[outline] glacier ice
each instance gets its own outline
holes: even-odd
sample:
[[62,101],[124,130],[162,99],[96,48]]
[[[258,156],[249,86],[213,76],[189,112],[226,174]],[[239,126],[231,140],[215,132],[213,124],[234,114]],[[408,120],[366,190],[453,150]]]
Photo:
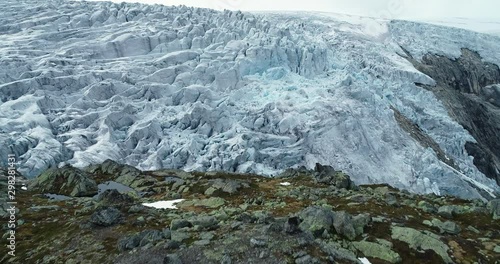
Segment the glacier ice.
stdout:
[[[80,167],[110,159],[121,161],[141,169],[177,168],[189,170],[218,170],[259,173],[272,176],[286,168],[321,163],[346,171],[358,183],[386,183],[415,192],[457,195],[466,198],[482,197],[477,188],[499,191],[499,187],[477,170],[465,149],[465,142],[475,140],[468,132],[448,116],[445,108],[432,93],[414,84],[435,85],[434,80],[418,71],[402,57],[402,47],[417,58],[429,52],[452,57],[458,57],[463,46],[477,51],[488,60],[499,65],[500,38],[467,31],[404,21],[370,20],[384,26],[380,32],[366,31],[366,19],[319,13],[248,13],[156,5],[53,0],[32,2],[7,0],[1,3],[0,34],[0,155],[15,153],[22,161],[21,171],[32,178],[48,167],[67,163]],[[391,106],[424,129],[458,165],[461,171],[445,166],[431,149],[425,149],[397,125]]]

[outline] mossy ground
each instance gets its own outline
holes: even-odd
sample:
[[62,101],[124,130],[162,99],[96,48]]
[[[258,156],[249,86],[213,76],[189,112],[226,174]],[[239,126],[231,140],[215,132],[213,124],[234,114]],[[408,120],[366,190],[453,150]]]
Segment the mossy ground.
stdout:
[[[436,214],[427,213],[416,207],[417,202],[424,200],[436,204],[468,205],[472,202],[449,197],[443,197],[410,195],[386,185],[370,185],[360,186],[359,190],[327,193],[329,186],[317,183],[309,177],[303,176],[285,179],[266,178],[255,175],[232,174],[219,172],[215,173],[194,172],[189,175],[189,191],[179,194],[186,200],[210,198],[205,194],[210,179],[237,179],[249,183],[249,187],[243,187],[233,194],[216,191],[210,197],[220,197],[226,200],[225,208],[240,208],[242,204],[247,204],[246,212],[251,213],[261,210],[269,212],[272,217],[284,217],[292,215],[311,205],[317,204],[318,200],[323,200],[322,204],[330,206],[336,211],[345,211],[353,215],[364,213],[368,213],[373,217],[383,217],[387,220],[372,222],[365,230],[365,235],[356,239],[372,241],[383,239],[393,242],[393,250],[400,254],[405,263],[439,263],[440,257],[431,250],[419,252],[410,248],[406,243],[391,239],[391,225],[395,224],[439,234],[439,230],[423,224],[424,220],[438,219],[442,221],[448,220]],[[110,227],[83,228],[94,211],[80,211],[86,206],[77,200],[51,201],[39,194],[27,191],[18,194],[18,206],[22,209],[18,217],[26,222],[16,230],[17,244],[16,252],[18,257],[9,261],[25,260],[26,263],[58,263],[63,259],[73,259],[78,263],[110,263],[119,253],[117,243],[120,238],[149,229],[160,230],[169,226],[171,219],[167,211],[149,210],[147,212],[127,213],[128,206],[120,208],[124,216],[121,223]],[[443,242],[450,246],[450,256],[454,257],[457,263],[473,263],[479,260],[483,263],[494,263],[495,259],[500,259],[500,255],[487,248],[479,239],[489,235],[489,241],[500,242],[499,232],[500,223],[486,214],[462,214],[451,219],[463,229],[458,235],[441,234]],[[149,189],[157,188],[157,192],[152,192],[143,199],[151,200],[165,200],[165,196],[171,192],[173,183],[165,184],[164,177],[145,172],[157,180]],[[197,206],[185,206],[175,212],[192,212],[196,214],[214,214],[219,209]],[[301,248],[310,255],[326,262],[328,257],[317,247],[309,245]],[[397,203],[391,206],[384,200],[384,196],[376,193],[376,188],[384,188],[397,199]],[[215,240],[224,238],[228,232],[233,232],[228,225],[215,230]],[[58,210],[44,209],[37,211],[28,210],[31,206],[56,205],[60,207]],[[293,263],[293,258],[282,252],[272,252],[275,257]],[[356,203],[348,198],[358,194],[368,196],[368,201]],[[100,183],[112,179],[111,175],[98,175],[94,178]],[[288,195],[292,190],[302,190],[303,197]],[[307,194],[312,190],[321,194],[316,199],[311,199]],[[185,241],[188,246],[198,240],[196,235]],[[481,232],[477,233],[468,230],[467,226],[473,226]],[[248,202],[261,199],[262,203],[248,204]],[[369,259],[374,263],[385,263],[378,259]],[[285,181],[290,182],[290,186],[279,185]],[[146,219],[140,222],[136,219],[142,215]],[[245,254],[234,258],[242,261]],[[172,170],[171,175],[176,176],[176,172]],[[185,177],[185,173],[178,178]]]

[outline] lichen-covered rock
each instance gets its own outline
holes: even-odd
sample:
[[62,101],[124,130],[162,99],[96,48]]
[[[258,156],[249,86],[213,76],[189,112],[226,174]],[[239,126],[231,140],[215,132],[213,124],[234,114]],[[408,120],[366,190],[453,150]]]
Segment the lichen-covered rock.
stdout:
[[446,263],[454,263],[450,257],[447,252],[449,248],[446,244],[441,241],[439,236],[430,232],[426,231],[421,231],[411,228],[405,227],[393,226],[391,235],[392,239],[400,240],[407,243],[411,248],[416,250],[420,249],[427,250],[431,250],[437,253],[442,259]]
[[317,237],[322,235],[324,231],[329,232],[332,227],[335,215],[332,210],[321,207],[316,206],[312,207],[309,207],[301,211],[299,215],[302,221],[298,227],[304,232],[309,232],[313,234],[313,235]]
[[338,187],[336,188],[355,189],[356,185],[351,180],[349,176],[343,172],[334,170],[332,166],[324,166],[320,164],[316,164],[315,169],[314,177],[317,182],[329,184]]
[[387,246],[376,243],[364,241],[360,241],[358,242],[352,242],[353,246],[360,251],[366,256],[369,257],[373,257],[387,261],[391,263],[400,263],[402,260],[398,253],[395,252],[388,247]]
[[488,202],[487,208],[488,208],[494,220],[496,220],[500,219],[500,199],[496,199]]
[[53,168],[46,171],[36,178],[30,183],[29,188],[44,193],[49,193],[56,194],[79,197],[84,196],[90,196],[94,195],[99,191],[96,182],[91,177],[91,175],[79,169],[69,166],[65,166],[61,168]]
[[418,208],[422,209],[424,212],[429,213],[433,213],[437,212],[437,211],[436,207],[432,204],[426,201],[422,201],[418,202]]
[[179,207],[198,206],[212,208],[218,208],[225,204],[225,200],[223,198],[217,197],[211,197],[207,199],[194,199],[190,201],[184,201],[178,204],[178,208]]
[[439,228],[441,232],[441,233],[458,234],[461,230],[460,226],[458,226],[455,222],[449,221],[447,221],[443,222],[438,219],[433,219],[431,222],[432,225]]
[[130,196],[126,194],[123,194],[118,191],[114,189],[108,189],[98,195],[97,200],[100,204],[105,205],[116,205],[121,206],[133,203],[134,199]]
[[246,182],[241,180],[229,179],[224,179],[218,178],[220,179],[211,180],[210,182],[210,186],[205,193],[207,195],[212,195],[215,191],[219,190],[226,193],[233,194],[235,193],[242,188],[248,188],[249,184]]
[[95,225],[98,226],[102,226],[104,227],[111,226],[118,223],[122,217],[122,213],[117,209],[113,207],[106,207],[108,208],[104,208],[100,209],[91,215],[90,219],[90,223]]
[[192,224],[188,221],[184,219],[174,219],[173,221],[172,219],[170,226],[170,230],[175,230],[186,227],[192,227]]

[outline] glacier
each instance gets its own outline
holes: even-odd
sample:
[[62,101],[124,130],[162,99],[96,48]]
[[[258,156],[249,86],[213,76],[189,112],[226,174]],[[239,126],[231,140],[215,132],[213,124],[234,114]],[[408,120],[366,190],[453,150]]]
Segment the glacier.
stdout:
[[[305,166],[311,168],[317,163],[330,165],[349,174],[356,183],[385,183],[414,192],[484,199],[487,192],[492,198],[500,192],[499,186],[477,169],[465,148],[466,142],[476,142],[470,133],[450,117],[445,107],[432,93],[416,84],[436,85],[432,78],[418,71],[403,55],[407,52],[417,59],[428,53],[457,58],[464,47],[476,51],[487,61],[500,66],[500,38],[470,31],[407,21],[397,21],[323,13],[299,12],[278,12],[252,13],[187,7],[122,3],[49,0],[35,2],[6,0],[0,4],[0,155],[15,154],[21,159],[21,173],[33,178],[47,168],[66,164],[81,167],[111,159],[145,170],[165,168],[211,171],[217,170],[273,176],[290,167]],[[400,112],[430,136],[457,166],[453,168],[442,162],[431,148],[424,147],[398,125],[393,108]]]

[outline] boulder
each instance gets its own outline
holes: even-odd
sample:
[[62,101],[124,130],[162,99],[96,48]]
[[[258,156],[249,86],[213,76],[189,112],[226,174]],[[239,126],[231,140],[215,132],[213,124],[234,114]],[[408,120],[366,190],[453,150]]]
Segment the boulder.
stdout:
[[356,229],[353,224],[353,220],[351,215],[347,213],[342,211],[343,212],[337,212],[335,213],[333,225],[337,233],[349,239],[350,240],[354,240],[358,234],[356,231]]
[[454,263],[452,259],[449,256],[447,252],[449,248],[446,244],[441,241],[439,236],[430,232],[416,230],[412,228],[393,226],[391,235],[392,239],[399,240],[407,243],[412,249],[417,250],[432,250],[442,258],[444,263]]
[[460,207],[455,205],[445,205],[438,208],[438,214],[443,217],[448,218],[452,218],[457,215],[461,213],[462,213],[462,211]]
[[170,226],[170,230],[177,230],[186,227],[192,227],[193,225],[188,221],[184,219],[173,219],[171,222]]
[[301,231],[299,227],[300,221],[299,217],[291,217],[287,219],[284,225],[284,230],[286,233],[293,234]]
[[418,202],[418,208],[419,208],[425,212],[428,213],[433,213],[437,212],[437,211],[436,207],[432,204],[426,201],[422,201]]
[[226,193],[233,194],[235,193],[242,188],[247,188],[251,186],[246,182],[239,180],[229,179],[225,179],[217,178],[219,179],[211,180],[209,181],[211,185],[204,194],[208,195],[212,195],[215,191],[219,190]]
[[447,221],[443,222],[438,219],[433,219],[431,222],[432,226],[438,227],[439,228],[441,233],[456,234],[460,233],[461,229],[456,223],[451,221]]
[[496,199],[488,202],[487,207],[491,214],[494,220],[496,220],[500,219],[500,199]]
[[111,226],[118,223],[119,222],[122,215],[120,211],[117,209],[113,207],[108,207],[99,210],[92,214],[90,218],[90,223],[94,224],[93,225],[106,227],[107,226]]
[[130,196],[126,194],[123,194],[118,191],[114,189],[108,189],[98,195],[97,200],[100,203],[104,205],[117,205],[119,206],[133,203],[134,199]]
[[163,261],[163,264],[182,264],[182,262],[180,258],[177,254],[170,254],[166,256]]
[[141,232],[140,232],[138,236],[139,236],[140,240],[139,246],[141,247],[151,243],[156,243],[154,242],[160,241],[165,239],[164,233],[162,231],[156,230],[146,230]]
[[139,236],[135,235],[133,235],[120,239],[118,242],[118,246],[117,246],[120,251],[124,251],[133,249],[139,246],[141,240]]
[[195,218],[188,221],[194,226],[199,226],[205,229],[212,229],[217,227],[218,223],[217,219],[213,216],[199,216]]
[[390,263],[398,263],[402,261],[402,260],[398,253],[394,252],[387,246],[376,243],[364,241],[357,242],[353,242],[352,245],[364,255],[368,257],[372,257],[384,260]]
[[299,216],[302,220],[298,227],[304,232],[308,232],[312,233],[316,238],[322,235],[324,231],[328,232],[331,230],[334,218],[335,217],[334,212],[329,209],[317,206],[312,206],[302,210],[299,214]]
[[348,175],[344,174],[343,172],[334,170],[332,166],[324,166],[318,163],[317,163],[315,167],[313,176],[314,176],[315,181],[319,183],[323,183],[335,186],[338,188],[352,189],[356,189],[357,186],[353,182]]

